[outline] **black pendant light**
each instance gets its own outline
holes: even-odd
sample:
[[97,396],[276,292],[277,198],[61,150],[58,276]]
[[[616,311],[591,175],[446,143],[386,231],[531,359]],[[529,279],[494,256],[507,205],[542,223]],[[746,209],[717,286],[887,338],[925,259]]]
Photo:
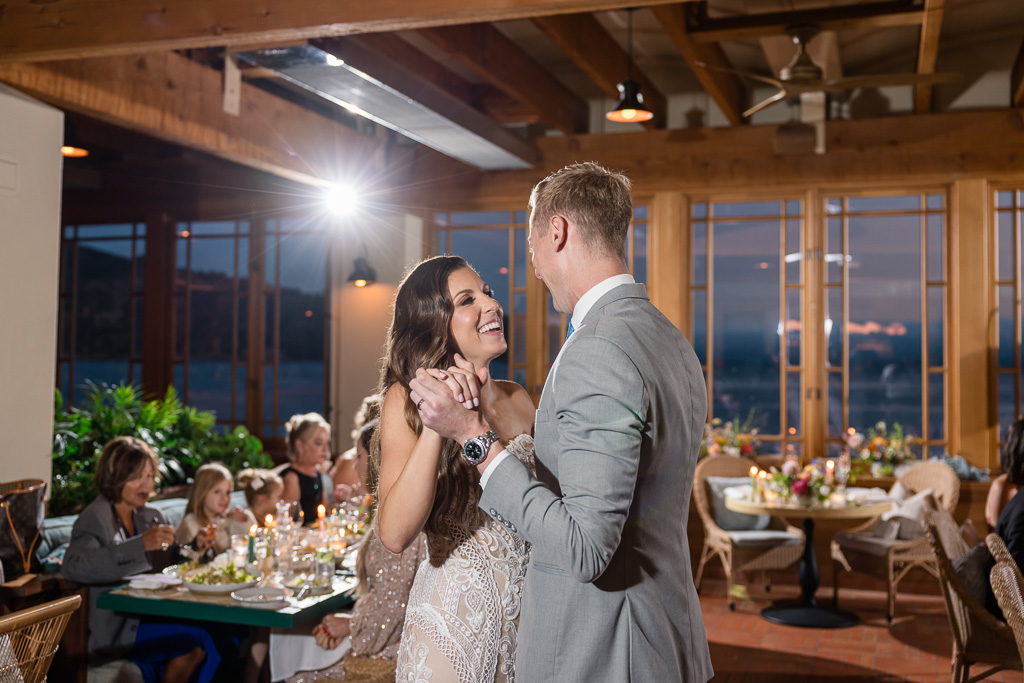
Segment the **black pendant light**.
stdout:
[[633,60],[632,41],[632,23],[634,8],[628,8],[628,15],[628,78],[617,85],[620,98],[614,109],[606,113],[606,119],[615,122],[627,123],[648,121],[653,118],[653,114],[644,104],[639,84],[632,77]]

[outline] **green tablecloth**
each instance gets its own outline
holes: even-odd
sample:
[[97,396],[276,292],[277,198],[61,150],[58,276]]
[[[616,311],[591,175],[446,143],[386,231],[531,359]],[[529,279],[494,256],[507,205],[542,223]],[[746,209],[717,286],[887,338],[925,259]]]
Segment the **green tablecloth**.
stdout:
[[130,588],[126,585],[98,596],[97,603],[98,608],[136,615],[158,616],[254,626],[288,628],[311,621],[349,606],[354,602],[353,596],[356,580],[352,577],[335,576],[332,593],[307,597],[301,601],[289,600],[289,605],[276,610],[246,606],[235,600],[228,594],[196,594],[181,585],[154,591]]

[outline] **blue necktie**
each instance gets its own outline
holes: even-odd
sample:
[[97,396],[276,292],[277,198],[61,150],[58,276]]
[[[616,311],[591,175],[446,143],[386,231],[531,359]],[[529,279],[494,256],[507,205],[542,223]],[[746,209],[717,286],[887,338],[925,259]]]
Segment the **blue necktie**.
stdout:
[[567,341],[574,331],[574,328],[572,323],[571,320],[570,320],[566,336],[566,341]]

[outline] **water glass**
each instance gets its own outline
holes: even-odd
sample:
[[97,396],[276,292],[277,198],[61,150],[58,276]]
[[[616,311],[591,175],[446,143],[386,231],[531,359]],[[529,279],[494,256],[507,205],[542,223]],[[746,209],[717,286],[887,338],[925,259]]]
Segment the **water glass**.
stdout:
[[314,588],[319,591],[326,592],[331,591],[335,567],[335,559],[334,550],[328,546],[317,549],[315,556],[315,575],[313,581]]

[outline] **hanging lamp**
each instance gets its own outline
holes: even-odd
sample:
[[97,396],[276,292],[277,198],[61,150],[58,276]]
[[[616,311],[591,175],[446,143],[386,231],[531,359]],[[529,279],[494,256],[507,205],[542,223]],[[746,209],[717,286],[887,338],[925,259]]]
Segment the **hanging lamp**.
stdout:
[[632,23],[634,8],[628,8],[628,37],[627,41],[628,59],[628,78],[617,85],[619,93],[619,101],[613,109],[606,113],[606,119],[615,122],[627,123],[648,121],[653,118],[653,113],[644,105],[639,83],[632,79],[633,58],[632,41]]

